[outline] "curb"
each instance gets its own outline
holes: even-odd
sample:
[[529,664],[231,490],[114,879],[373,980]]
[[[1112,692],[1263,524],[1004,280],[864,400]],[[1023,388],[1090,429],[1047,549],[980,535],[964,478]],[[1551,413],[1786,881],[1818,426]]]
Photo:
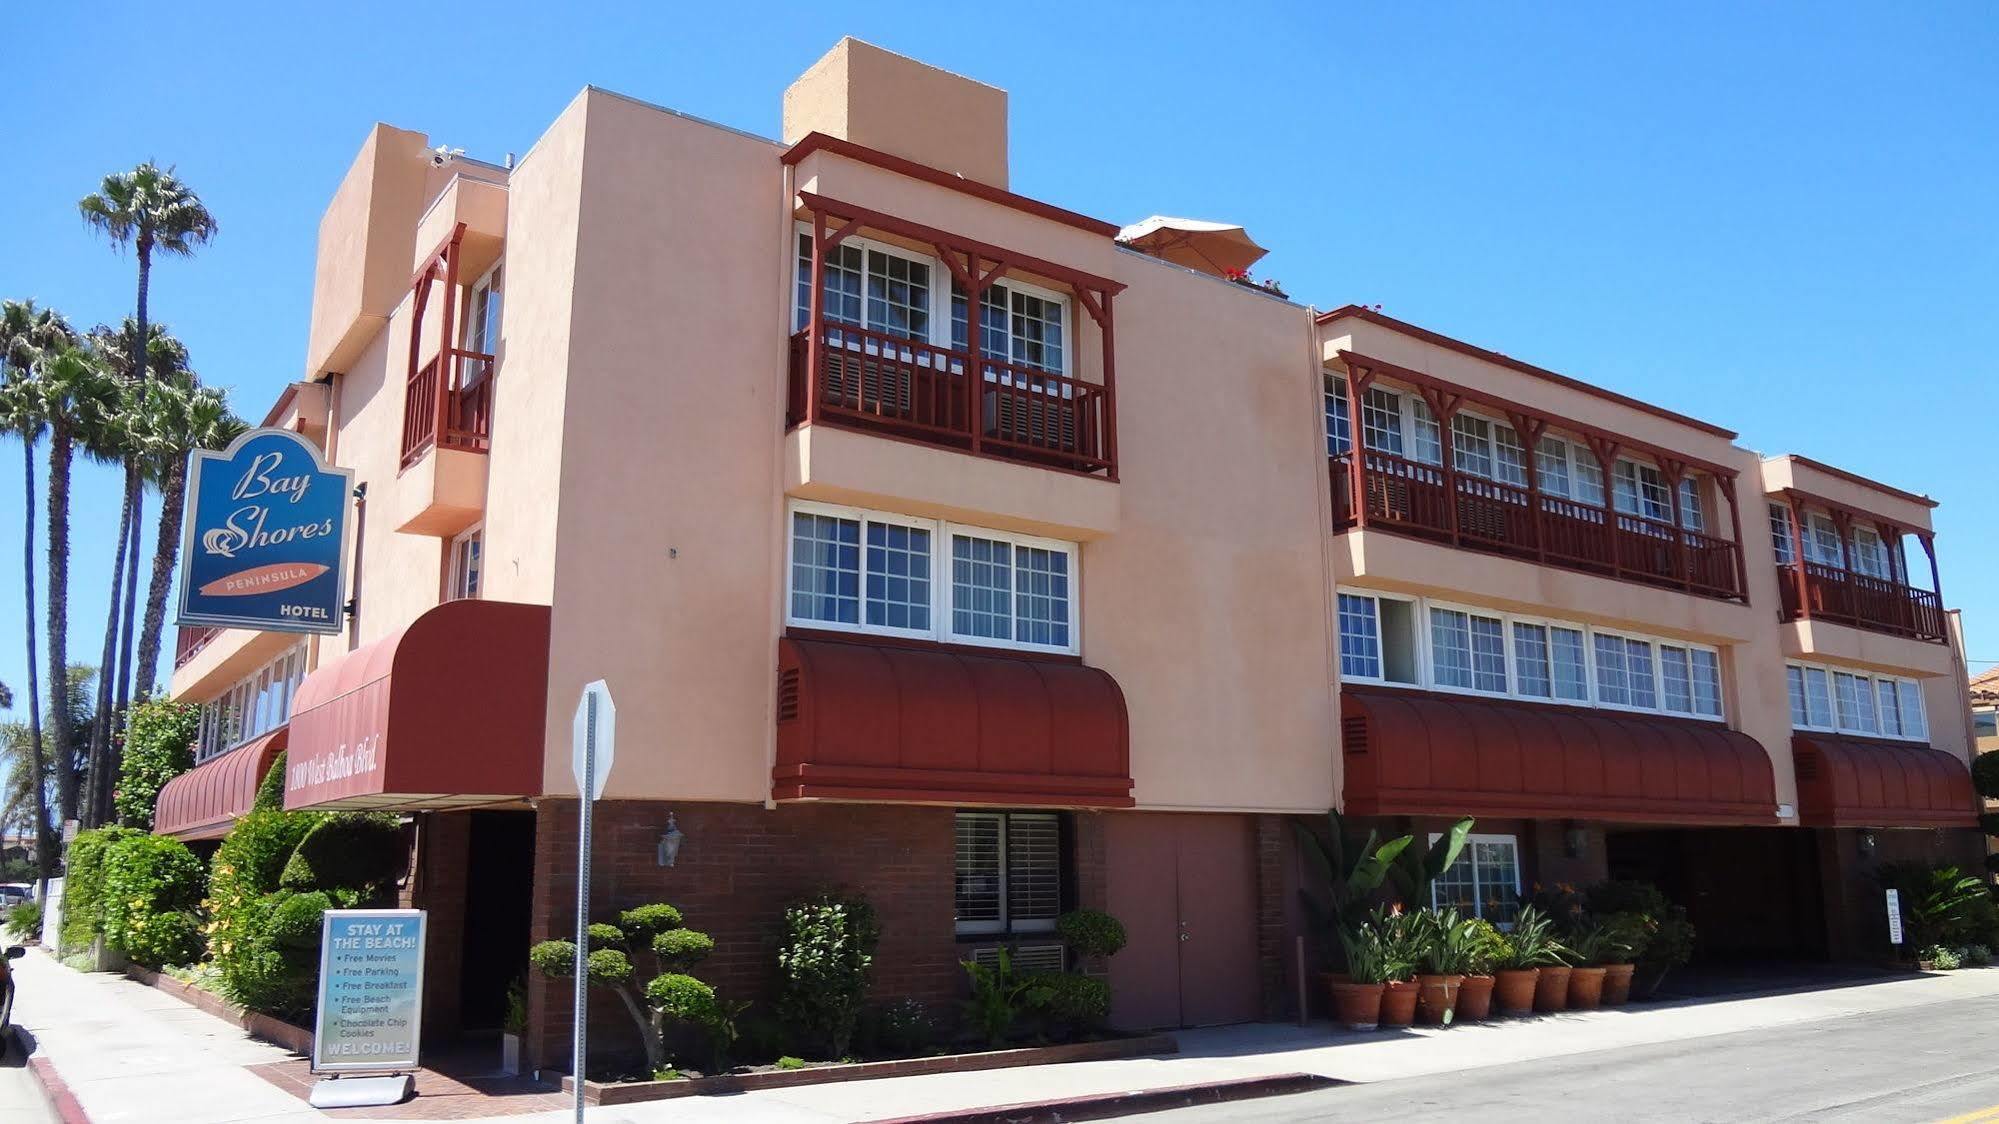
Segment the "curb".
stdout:
[[90,1119],[71,1090],[47,1058],[37,1056],[27,1059],[27,1068],[34,1077],[46,1103],[62,1124],[90,1124]]
[[1078,1097],[884,1119],[875,1124],[1065,1124],[1072,1121],[1096,1120],[1133,1114],[1299,1093],[1350,1084],[1346,1081],[1308,1073],[1291,1073],[1268,1076]]

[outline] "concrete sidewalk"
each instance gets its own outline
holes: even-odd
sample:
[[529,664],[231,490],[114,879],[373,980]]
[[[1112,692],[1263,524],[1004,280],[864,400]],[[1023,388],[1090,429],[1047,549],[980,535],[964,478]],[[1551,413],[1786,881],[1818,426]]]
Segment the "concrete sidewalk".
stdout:
[[[1785,994],[1645,1006],[1433,1030],[1347,1034],[1316,1027],[1257,1025],[1182,1033],[1180,1055],[896,1078],[590,1109],[592,1122],[768,1121],[807,1124],[874,1120],[1300,1073],[1368,1082],[1833,1019],[1999,994],[1999,968]],[[37,951],[19,963],[21,990],[16,1015],[97,1124],[136,1122],[324,1121],[328,1116],[373,1120],[410,1119],[409,1108],[320,1113],[244,1067],[287,1059],[286,1051],[251,1040],[232,1025],[120,976],[76,974]],[[569,1117],[563,1111],[488,1118],[523,1124],[549,1124]]]

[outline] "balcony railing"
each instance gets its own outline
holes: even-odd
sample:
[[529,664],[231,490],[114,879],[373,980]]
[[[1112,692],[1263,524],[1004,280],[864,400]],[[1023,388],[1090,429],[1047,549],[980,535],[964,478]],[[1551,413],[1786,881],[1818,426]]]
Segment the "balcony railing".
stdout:
[[[817,419],[984,454],[1088,473],[1114,472],[1113,441],[1105,387],[1045,371],[982,357],[973,362],[967,353],[867,329],[829,323],[822,330],[817,388]],[[791,338],[788,397],[789,424],[798,425],[811,416],[810,331],[800,331]]]
[[[401,461],[404,468],[416,462],[427,450],[437,447],[487,453],[490,439],[494,356],[450,347],[419,368],[406,385]],[[441,370],[446,380],[442,395],[438,389]]]
[[1742,599],[1735,543],[1674,526],[1668,522],[1618,512],[1463,473],[1448,473],[1440,467],[1370,450],[1365,453],[1365,496],[1355,495],[1352,451],[1329,459],[1337,527],[1343,530],[1359,525],[1362,509],[1367,525],[1451,543],[1456,546],[1725,599]]
[[213,626],[202,626],[196,627],[180,626],[177,630],[174,666],[177,669],[185,665],[203,650],[221,630]]
[[1821,563],[1807,561],[1801,569],[1795,562],[1777,565],[1784,620],[1820,619],[1871,631],[1929,641],[1946,640],[1944,614],[1937,593],[1911,587],[1892,580],[1866,576]]

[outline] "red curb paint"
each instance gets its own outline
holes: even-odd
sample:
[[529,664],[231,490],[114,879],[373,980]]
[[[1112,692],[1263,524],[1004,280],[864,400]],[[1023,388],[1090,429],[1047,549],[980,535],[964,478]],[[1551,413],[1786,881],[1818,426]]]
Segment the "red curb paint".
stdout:
[[1115,1117],[1131,1114],[1297,1093],[1349,1084],[1341,1080],[1308,1073],[1292,1073],[1272,1076],[1068,1098],[885,1119],[875,1124],[1050,1124]]
[[90,1124],[90,1120],[73,1093],[48,1059],[41,1057],[30,1057],[27,1062],[28,1067],[39,1085],[45,1099],[63,1124]]

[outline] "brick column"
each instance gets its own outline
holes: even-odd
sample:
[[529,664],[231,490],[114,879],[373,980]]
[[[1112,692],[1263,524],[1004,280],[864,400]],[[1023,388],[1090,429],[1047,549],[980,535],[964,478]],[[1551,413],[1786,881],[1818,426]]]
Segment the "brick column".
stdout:
[[1284,817],[1273,814],[1256,815],[1254,822],[1257,870],[1257,937],[1259,986],[1262,1017],[1269,1022],[1296,1016],[1295,942],[1290,935],[1286,869],[1292,833]]

